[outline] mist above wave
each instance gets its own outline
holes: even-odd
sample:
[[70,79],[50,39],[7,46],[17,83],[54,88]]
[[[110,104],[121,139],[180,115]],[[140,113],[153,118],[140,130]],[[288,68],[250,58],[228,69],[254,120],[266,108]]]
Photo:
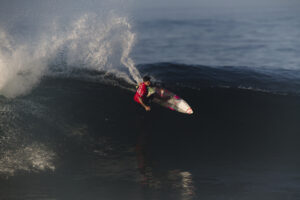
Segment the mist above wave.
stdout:
[[71,21],[56,18],[48,24],[48,28],[38,32],[33,39],[23,40],[19,38],[21,34],[10,34],[9,30],[0,27],[0,94],[9,97],[15,97],[26,93],[39,83],[40,79],[51,70],[51,63],[60,63],[55,66],[62,70],[66,70],[72,68],[81,68],[107,72],[112,73],[118,77],[125,79],[129,83],[139,82],[141,78],[137,69],[133,61],[130,57],[130,53],[135,41],[135,35],[132,31],[131,25],[128,19],[113,12],[110,12],[106,15],[98,15],[94,13],[86,13]]

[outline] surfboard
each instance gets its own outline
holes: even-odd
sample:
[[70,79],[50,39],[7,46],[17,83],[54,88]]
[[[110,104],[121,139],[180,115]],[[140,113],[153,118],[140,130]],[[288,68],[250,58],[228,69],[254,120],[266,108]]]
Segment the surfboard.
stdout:
[[149,87],[148,90],[151,96],[152,94],[153,96],[153,102],[158,104],[171,110],[186,114],[193,114],[193,110],[192,109],[186,101],[181,98],[177,95],[163,88],[155,87]]

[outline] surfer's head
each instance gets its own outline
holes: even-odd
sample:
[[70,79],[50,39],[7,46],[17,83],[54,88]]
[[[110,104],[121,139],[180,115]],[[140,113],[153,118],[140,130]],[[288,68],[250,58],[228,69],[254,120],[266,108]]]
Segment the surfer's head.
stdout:
[[151,82],[151,78],[148,76],[144,76],[143,78],[143,82],[148,86],[150,86]]

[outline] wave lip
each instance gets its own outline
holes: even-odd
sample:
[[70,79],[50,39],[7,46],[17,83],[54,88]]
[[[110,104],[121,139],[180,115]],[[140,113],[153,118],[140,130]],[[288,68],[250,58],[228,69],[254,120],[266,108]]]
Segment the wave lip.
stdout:
[[138,65],[138,69],[144,74],[150,74],[159,82],[170,85],[172,84],[190,87],[191,88],[200,89],[204,87],[221,87],[245,89],[265,92],[269,92],[281,94],[293,94],[300,95],[300,70],[276,69],[255,68],[247,67],[221,66],[215,67],[200,65],[193,65],[174,63],[151,63],[149,64],[142,64]]

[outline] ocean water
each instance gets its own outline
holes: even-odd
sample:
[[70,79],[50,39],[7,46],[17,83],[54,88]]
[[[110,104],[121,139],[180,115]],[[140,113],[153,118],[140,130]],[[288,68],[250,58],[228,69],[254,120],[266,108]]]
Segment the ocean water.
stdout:
[[[299,15],[296,8],[259,9],[241,10],[228,8],[224,11],[199,7],[136,8],[116,9],[125,5],[117,2],[78,1],[70,6],[67,1],[45,2],[30,1],[22,4],[4,2],[1,6],[0,35],[0,199],[11,200],[17,199],[40,200],[99,199],[108,200],[127,199],[134,200],[153,199],[192,200],[196,199],[215,200],[226,199],[246,200],[259,199],[263,200],[300,199],[300,135],[300,70],[299,45],[300,28]],[[154,83],[172,91],[187,101],[194,111],[193,115],[181,114],[153,104],[151,112],[146,112],[134,102],[132,90],[143,75],[150,75]]]

